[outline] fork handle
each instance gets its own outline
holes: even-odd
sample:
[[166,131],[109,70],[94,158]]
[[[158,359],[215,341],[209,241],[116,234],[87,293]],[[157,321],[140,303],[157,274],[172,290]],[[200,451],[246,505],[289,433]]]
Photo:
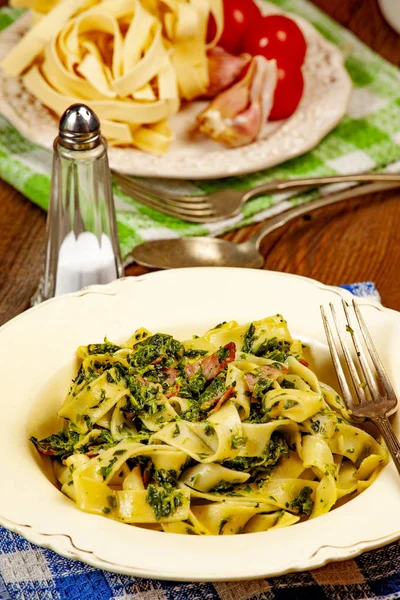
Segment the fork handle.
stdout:
[[345,190],[327,195],[308,203],[297,206],[271,218],[262,227],[249,237],[246,241],[241,243],[258,249],[264,237],[270,233],[283,226],[288,222],[319,208],[327,206],[350,198],[354,198],[369,193],[373,193],[398,188],[400,183],[388,182],[386,183],[376,183],[366,184],[353,188],[349,188]]
[[302,178],[274,180],[258,186],[250,190],[244,195],[243,202],[267,192],[289,190],[307,187],[317,187],[321,185],[340,183],[363,182],[363,183],[380,182],[395,182],[400,183],[400,174],[396,173],[367,173],[359,174],[338,175]]
[[379,417],[375,417],[371,419],[375,424],[378,428],[381,434],[387,445],[396,467],[400,475],[400,442],[395,434],[387,416],[381,416]]

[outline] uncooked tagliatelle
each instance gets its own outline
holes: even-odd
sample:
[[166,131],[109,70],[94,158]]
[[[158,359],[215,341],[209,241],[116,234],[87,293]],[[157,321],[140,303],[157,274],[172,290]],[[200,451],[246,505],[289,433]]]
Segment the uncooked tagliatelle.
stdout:
[[200,535],[223,535],[264,531],[294,524],[301,520],[320,516],[368,487],[389,459],[385,445],[368,432],[366,424],[355,423],[337,392],[320,382],[303,358],[303,344],[292,338],[282,315],[276,315],[241,326],[234,321],[220,324],[200,337],[181,342],[168,335],[140,329],[123,345],[103,342],[78,348],[81,365],[58,414],[65,419],[65,429],[42,440],[31,438],[39,451],[53,458],[54,469],[62,490],[81,510],[129,524],[136,524],[166,532]]
[[[132,145],[146,151],[161,154],[167,150],[173,135],[167,119],[179,111],[181,99],[190,100],[205,94],[209,84],[207,48],[215,46],[223,26],[222,0],[64,0],[60,2],[37,0],[14,0],[15,4],[33,7],[36,12],[36,23],[6,57],[0,65],[9,76],[21,76],[26,88],[59,116],[74,102],[84,102],[90,105],[101,119],[103,133],[113,145]],[[215,39],[206,45],[207,22],[211,13],[217,25]]]

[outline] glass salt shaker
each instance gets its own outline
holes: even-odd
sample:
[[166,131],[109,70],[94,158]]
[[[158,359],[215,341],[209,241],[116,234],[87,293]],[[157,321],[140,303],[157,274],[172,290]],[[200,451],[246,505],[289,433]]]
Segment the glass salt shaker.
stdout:
[[43,275],[38,289],[32,301],[33,305],[58,295],[76,291],[93,284],[104,284],[123,276],[123,271],[117,229],[106,142],[101,136],[99,120],[93,111],[84,104],[75,104],[68,108],[61,118],[59,126],[59,134],[54,143],[54,150],[50,202],[47,220],[45,263]]

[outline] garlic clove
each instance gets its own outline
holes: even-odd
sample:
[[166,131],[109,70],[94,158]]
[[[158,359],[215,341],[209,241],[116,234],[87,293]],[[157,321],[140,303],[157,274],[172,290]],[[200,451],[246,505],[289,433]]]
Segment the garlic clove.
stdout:
[[252,59],[246,72],[240,80],[229,88],[216,96],[209,106],[196,117],[199,130],[213,139],[230,147],[236,147],[246,145],[258,139],[272,107],[277,80],[277,67],[275,59],[270,61],[261,56],[257,56]]
[[240,77],[244,70],[249,64],[251,60],[251,56],[247,54],[242,54],[238,57],[227,52],[222,48],[217,46],[208,51],[207,56],[208,60],[209,84],[207,91],[203,97],[212,98],[224,90],[228,88]]

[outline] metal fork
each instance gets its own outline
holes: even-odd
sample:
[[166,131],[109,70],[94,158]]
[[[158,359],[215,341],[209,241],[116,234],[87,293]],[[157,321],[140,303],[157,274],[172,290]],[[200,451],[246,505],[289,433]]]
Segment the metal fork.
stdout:
[[[330,307],[335,327],[357,397],[357,403],[355,401],[344,372],[335,340],[323,306],[320,307],[326,335],[330,351],[345,403],[355,417],[369,418],[378,428],[388,447],[397,469],[400,475],[400,444],[390,424],[388,417],[396,412],[398,403],[396,395],[377,352],[357,303],[353,300],[353,309],[370,358],[376,372],[374,376],[370,367],[366,354],[361,345],[347,302],[342,300],[347,324],[346,329],[351,335],[359,366],[359,371],[341,332],[334,306],[330,303]],[[363,381],[360,380],[359,372],[362,373]]]
[[248,191],[244,191],[231,189],[221,190],[208,194],[196,196],[164,191],[140,179],[134,179],[121,173],[113,172],[114,181],[124,193],[145,205],[170,216],[180,218],[188,222],[201,223],[214,222],[229,218],[239,214],[242,205],[248,200],[254,197],[265,193],[313,187],[328,184],[355,182],[396,182],[400,184],[400,174],[376,173],[341,175],[292,179],[286,180],[274,180],[256,187]]

